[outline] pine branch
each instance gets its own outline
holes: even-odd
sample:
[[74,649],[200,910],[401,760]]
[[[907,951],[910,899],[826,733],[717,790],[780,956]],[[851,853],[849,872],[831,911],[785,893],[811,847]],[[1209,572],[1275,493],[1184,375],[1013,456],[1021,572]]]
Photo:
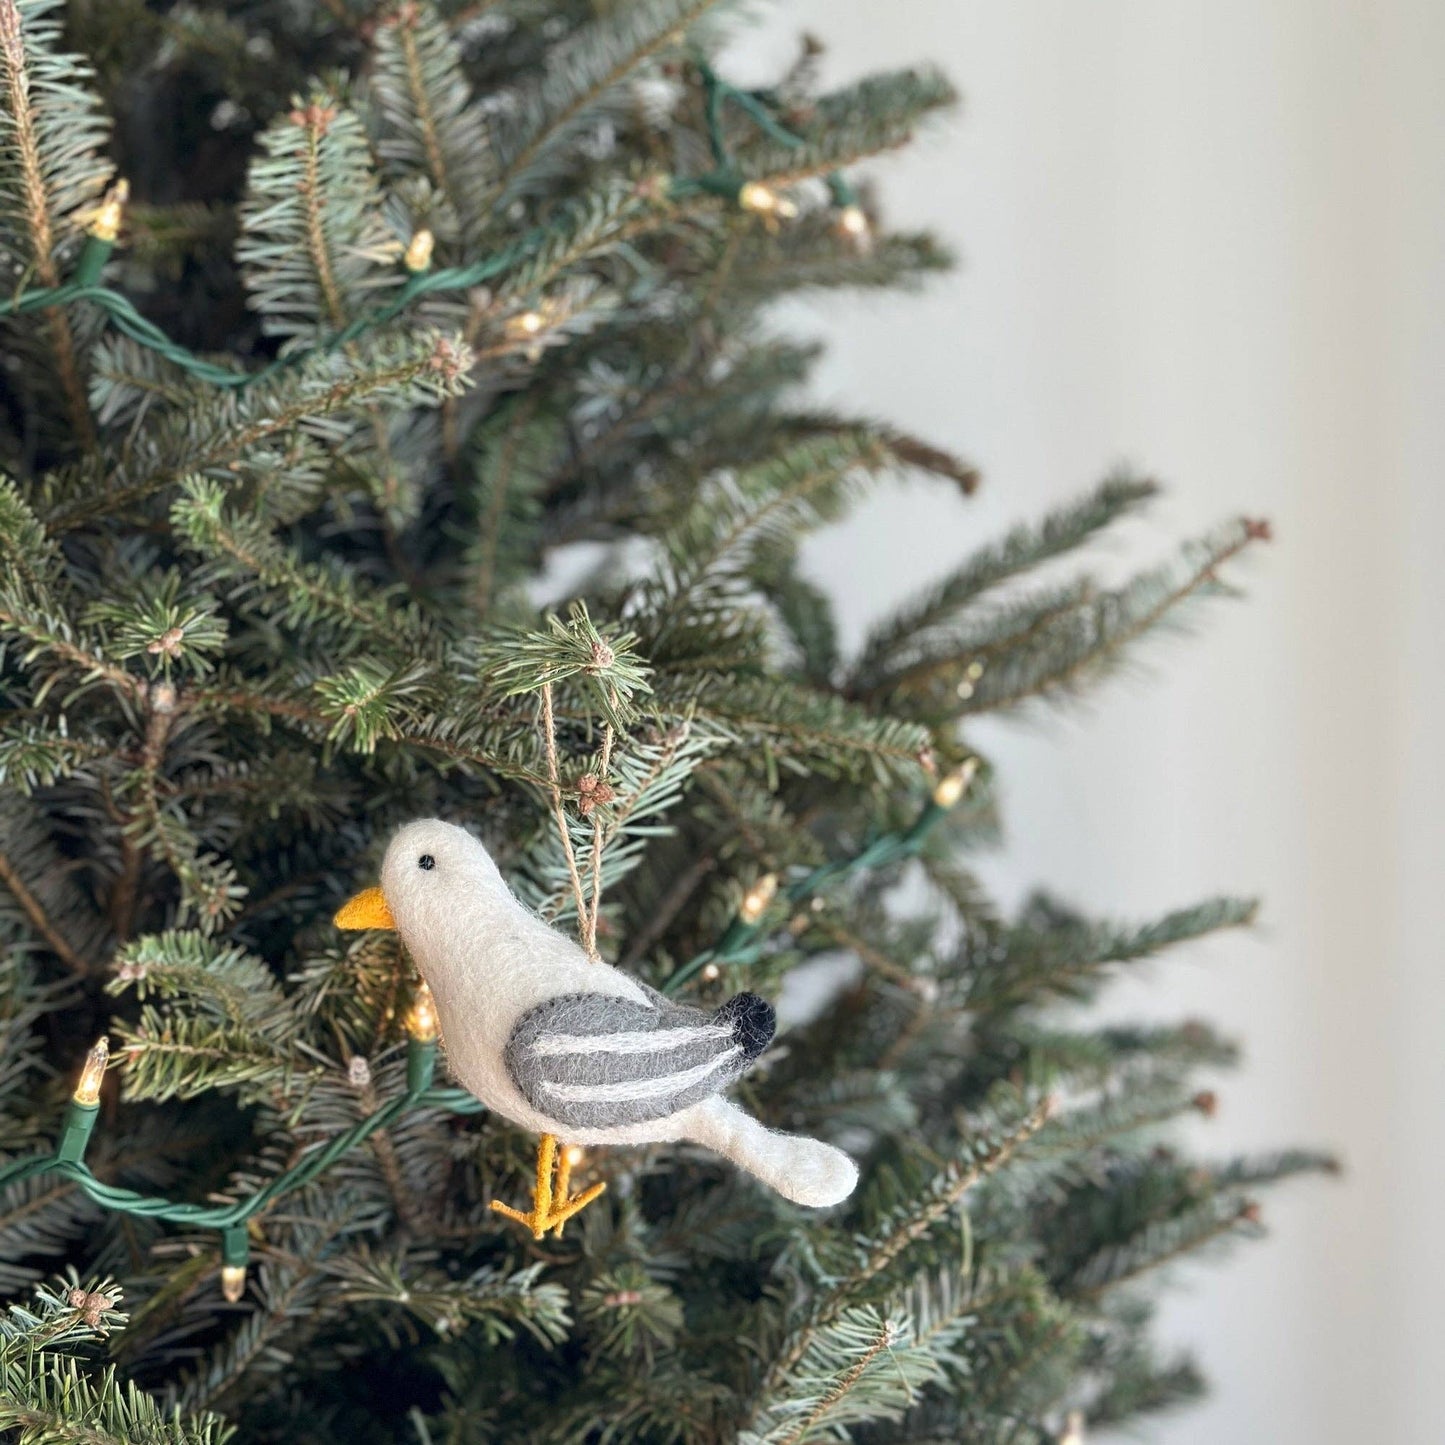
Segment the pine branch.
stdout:
[[1124,587],[1067,609],[1049,620],[1023,645],[1013,646],[972,680],[962,712],[967,714],[1011,708],[1032,699],[1064,696],[1121,664],[1132,645],[1176,615],[1183,604],[1225,592],[1217,570],[1254,542],[1268,539],[1267,525],[1245,519],[1186,549],[1180,568],[1167,567],[1140,575]]
[[1149,1224],[1134,1237],[1120,1245],[1101,1251],[1070,1282],[1066,1292],[1070,1299],[1093,1303],[1105,1294],[1229,1238],[1257,1231],[1258,1212],[1255,1205],[1226,1196],[1202,1205],[1182,1216]]
[[0,785],[28,795],[40,788],[50,788],[63,778],[72,778],[88,769],[89,765],[114,757],[114,746],[100,738],[71,737],[63,716],[58,723],[22,723],[10,731],[0,735]]
[[965,945],[963,966],[966,981],[963,1001],[972,1012],[995,1010],[1058,997],[1089,999],[1111,965],[1148,958],[1163,949],[1222,930],[1252,925],[1258,913],[1257,900],[1217,898],[1168,914],[1153,923],[1135,928],[1091,922],[1038,894],[1025,907],[1018,924],[974,946]]
[[871,1287],[907,1249],[940,1222],[977,1183],[1006,1164],[1016,1151],[1045,1125],[1053,1108],[1052,1101],[1046,1098],[1035,1105],[1013,1129],[981,1137],[962,1162],[940,1172],[920,1198],[909,1202],[889,1228],[858,1243],[858,1254],[845,1277],[821,1297],[806,1322],[783,1345],[765,1375],[756,1398],[761,1402],[770,1398],[802,1361],[819,1331],[831,1325],[843,1312],[868,1294]]
[[160,795],[159,778],[169,737],[177,717],[176,690],[168,684],[159,684],[149,692],[147,722],[140,767],[123,779],[118,798],[134,804],[125,824],[124,838],[133,851],[112,899],[112,916],[127,934],[133,921],[134,889],[139,877],[139,865],[152,850],[161,856],[181,885],[180,921],[193,913],[204,930],[211,933],[235,915],[245,891],[230,863],[202,846],[176,802],[164,803]]
[[836,1379],[823,1396],[796,1427],[790,1428],[780,1441],[780,1445],[797,1445],[813,1433],[816,1427],[838,1413],[840,1407],[855,1388],[868,1370],[885,1350],[891,1350],[899,1339],[898,1327],[891,1321],[884,1321],[868,1341],[856,1361]]
[[954,621],[987,592],[1048,561],[1071,552],[1120,519],[1132,514],[1158,493],[1154,483],[1121,477],[1111,479],[1089,496],[1048,516],[1039,526],[1018,526],[999,543],[978,552],[956,570],[871,632],[853,668],[851,688],[855,695],[876,698],[911,681],[910,655],[930,634]]
[[481,229],[486,194],[495,181],[490,139],[478,105],[473,100],[457,44],[431,4],[412,0],[385,17],[377,30],[375,71],[372,78],[382,122],[377,150],[390,174],[402,180],[422,174],[449,204],[465,240],[475,237]]
[[188,708],[194,713],[226,713],[266,720],[275,719],[313,731],[316,737],[343,742],[359,753],[372,753],[383,738],[401,748],[414,749],[503,778],[545,786],[546,776],[507,752],[498,729],[474,718],[437,715],[421,716],[404,709],[395,717],[390,709],[395,698],[404,703],[408,694],[430,674],[404,666],[392,673],[370,662],[355,663],[348,672],[316,681],[313,690],[323,703],[319,709],[303,696],[260,689],[239,678],[228,678],[218,685],[193,690],[187,694]]
[[96,486],[97,478],[85,470],[57,478],[58,495],[46,522],[53,532],[69,532],[129,509],[193,475],[229,466],[265,441],[300,428],[325,436],[333,419],[374,400],[389,400],[402,405],[422,405],[460,392],[472,357],[462,342],[424,335],[405,344],[382,338],[356,357],[332,353],[308,359],[291,377],[264,390],[254,389],[243,398],[210,396],[169,419],[148,460],[121,467],[118,478]]
[[709,679],[681,692],[659,689],[659,701],[680,717],[693,716],[762,751],[761,761],[770,771],[806,769],[826,778],[915,778],[930,739],[926,729],[889,718],[879,718],[832,695],[781,681],[753,680],[727,675]]
[[33,929],[46,945],[73,973],[83,976],[90,974],[90,967],[57,928],[36,896],[30,889],[12,861],[0,851],[0,881],[19,905]]
[[616,89],[659,51],[677,44],[685,31],[699,22],[719,0],[640,0],[577,32],[554,53],[542,78],[530,86],[519,101],[517,121],[498,139],[500,158],[497,205],[540,187],[558,162],[557,152],[607,107]]
[[[67,617],[61,614],[10,602],[0,595],[0,628],[7,629],[30,645],[21,656],[27,664],[43,656],[58,663],[62,669],[80,673],[82,686],[102,681],[122,695],[134,699],[142,695],[145,683],[92,649],[89,638],[75,634]],[[43,699],[49,687],[43,684],[37,695],[37,702]]]
[[749,227],[751,242],[729,290],[729,301],[755,304],[809,289],[894,288],[919,289],[929,276],[952,267],[953,256],[934,236],[924,233],[883,232],[864,248],[840,232],[835,208],[821,206],[807,210],[776,237]]
[[265,599],[267,616],[282,625],[309,630],[328,623],[328,632],[351,648],[380,645],[413,648],[420,646],[422,627],[416,611],[396,605],[396,594],[368,595],[352,570],[335,561],[327,568],[306,565],[280,545],[268,528],[248,516],[226,509],[227,490],[219,483],[198,475],[185,479],[170,517],[178,536],[212,561],[203,574],[204,583],[227,582],[234,597],[253,599],[258,592]]
[[485,618],[490,614],[501,586],[519,579],[537,550],[540,514],[539,499],[549,471],[560,452],[564,426],[559,419],[543,411],[543,392],[535,391],[499,413],[495,421],[477,430],[475,453],[477,526],[470,559],[473,569],[472,596],[476,616]]
[[[56,51],[60,27],[46,15],[53,0],[0,0],[0,88],[6,100],[0,108],[0,245],[26,271],[32,271],[43,287],[57,287],[61,279],[56,253],[83,208],[98,198],[110,180],[110,169],[99,153],[107,131],[87,87],[93,74],[79,58]],[[73,428],[83,446],[92,446],[96,438],[70,320],[62,308],[50,307],[43,314]]]
[[135,1023],[116,1024],[116,1032],[124,1042],[125,1091],[129,1099],[154,1102],[198,1098],[214,1091],[235,1092],[241,1104],[293,1104],[297,1090],[307,1083],[313,1067],[298,1060],[290,1046],[278,1044],[257,1028],[145,1007]]
[[558,1283],[541,1279],[545,1265],[539,1262],[508,1276],[487,1266],[464,1279],[455,1281],[423,1267],[428,1255],[419,1251],[416,1262],[397,1255],[381,1256],[369,1250],[331,1263],[326,1270],[341,1287],[342,1301],[349,1304],[390,1304],[415,1315],[443,1335],[475,1325],[489,1342],[512,1342],[521,1331],[546,1347],[565,1340],[570,1322],[568,1292]]
[[315,92],[310,100],[275,120],[260,137],[264,154],[253,163],[241,216],[241,234],[236,252],[267,334],[312,340],[342,329],[385,290],[400,284],[399,242],[386,225],[361,123],[355,114],[325,92]]
[[33,1262],[41,1258],[64,1257],[96,1222],[98,1209],[69,1181],[49,1176],[33,1178],[7,1188],[4,1207],[0,1207],[0,1287],[13,1288],[33,1282],[39,1272]]
[[713,576],[752,565],[765,547],[793,546],[803,531],[834,519],[855,491],[859,476],[875,473],[890,460],[884,447],[865,431],[825,438],[799,447],[779,459],[728,482],[720,479],[704,494],[681,524],[661,540],[672,570],[668,597],[658,608],[665,613],[675,611]]
[[236,947],[219,944],[200,932],[172,931],[131,940],[118,951],[108,992],[117,995],[133,987],[138,999],[184,1000],[217,1020],[253,1029],[282,1043],[295,1029],[295,1018],[270,969],[259,959]]
[[820,98],[801,129],[801,145],[784,146],[770,140],[748,147],[739,158],[739,169],[745,177],[779,188],[832,173],[909,142],[921,121],[952,106],[958,98],[951,84],[935,70],[918,68],[877,75]]
[[0,475],[0,552],[3,556],[6,570],[4,581],[6,591],[28,596],[33,599],[49,599],[63,568],[63,560],[57,547],[18,486],[11,478]]
[[330,722],[326,735],[328,742],[341,743],[362,754],[372,754],[381,740],[405,741],[405,719],[419,710],[431,696],[432,668],[426,661],[389,664],[365,657],[337,673],[318,679],[312,687],[320,701],[319,719]]
[[1036,1104],[1012,1130],[991,1137],[986,1135],[973,1145],[965,1162],[940,1173],[922,1198],[908,1206],[892,1229],[863,1245],[863,1261],[846,1285],[847,1293],[856,1297],[909,1247],[952,1210],[970,1189],[1006,1164],[1018,1149],[1042,1129],[1054,1112],[1054,1101],[1047,1097]]
[[[83,1287],[73,1277],[54,1288],[41,1287],[34,1310],[12,1304],[0,1324],[0,1430],[19,1432],[19,1439],[72,1445],[224,1445],[233,1430],[215,1415],[186,1415],[166,1410],[132,1384],[119,1379],[112,1365],[93,1376],[68,1350],[103,1339],[126,1321],[117,1308],[121,1290],[107,1281]],[[87,1316],[95,1299],[93,1327]],[[83,1308],[70,1303],[72,1297],[84,1300]]]

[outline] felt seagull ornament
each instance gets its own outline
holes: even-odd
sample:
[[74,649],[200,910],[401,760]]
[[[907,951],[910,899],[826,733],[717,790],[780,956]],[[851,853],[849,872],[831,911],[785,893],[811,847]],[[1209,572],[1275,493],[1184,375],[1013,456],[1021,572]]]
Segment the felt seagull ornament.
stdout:
[[334,917],[341,929],[395,928],[433,996],[451,1071],[488,1109],[541,1136],[533,1210],[523,1213],[493,1200],[493,1208],[531,1228],[537,1238],[560,1226],[604,1190],[601,1184],[574,1196],[569,1193],[570,1153],[557,1143],[622,1145],[688,1139],[724,1155],[793,1202],[816,1207],[835,1205],[851,1193],[859,1175],[848,1155],[820,1141],[771,1131],[721,1096],[770,1043],[776,1025],[772,1006],[754,994],[738,994],[713,1013],[677,1004],[608,964],[590,960],[578,944],[538,919],[513,895],[484,846],[466,830],[433,818],[404,825],[386,849],[379,886],[355,896]]

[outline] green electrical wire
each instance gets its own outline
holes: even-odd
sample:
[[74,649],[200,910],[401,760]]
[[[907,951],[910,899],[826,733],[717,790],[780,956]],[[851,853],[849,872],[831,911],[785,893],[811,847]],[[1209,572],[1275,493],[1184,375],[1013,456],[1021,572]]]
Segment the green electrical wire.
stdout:
[[[140,313],[125,295],[100,283],[102,271],[116,244],[112,232],[119,221],[118,201],[104,234],[89,234],[71,279],[58,286],[25,290],[0,303],[0,317],[86,302],[101,310],[115,329],[196,379],[219,389],[241,389],[262,382],[314,355],[334,351],[397,318],[415,300],[431,293],[468,290],[496,276],[542,248],[556,228],[537,227],[497,254],[461,267],[413,271],[389,302],[362,315],[340,331],[312,345],[296,349],[252,372],[236,371],[206,360],[178,343]],[[759,93],[742,90],[721,79],[701,57],[697,62],[706,93],[705,120],[716,167],[711,173],[672,180],[668,193],[675,199],[711,194],[737,202],[746,181],[734,166],[727,147],[723,125],[723,104],[732,102],[770,138],[789,148],[801,147],[805,140],[776,120]],[[854,204],[854,192],[839,172],[826,178],[836,205]]]
[[[0,1191],[29,1179],[51,1174],[74,1182],[89,1199],[108,1211],[199,1228],[235,1231],[275,1201],[321,1176],[333,1163],[412,1108],[432,1106],[459,1115],[478,1113],[485,1107],[465,1089],[432,1088],[437,1046],[435,1039],[412,1039],[408,1044],[407,1090],[245,1198],[226,1205],[205,1206],[148,1195],[100,1181],[84,1162],[83,1155],[99,1111],[94,1104],[71,1101],[54,1154],[18,1158],[0,1170]],[[876,837],[854,857],[822,865],[781,889],[783,896],[794,902],[814,896],[825,885],[916,855],[929,832],[962,795],[977,765],[974,759],[942,781],[912,826]],[[759,925],[773,894],[769,892],[757,907],[735,917],[716,944],[681,967],[664,986],[664,993],[675,993],[708,963],[738,963],[756,958],[766,937]]]
[[[823,888],[869,870],[880,868],[919,854],[927,835],[963,795],[977,768],[977,759],[973,759],[941,781],[915,821],[908,828],[880,834],[856,855],[821,865],[775,891],[793,903],[815,897]],[[736,914],[715,945],[684,963],[661,987],[666,995],[676,994],[708,964],[726,965],[752,962],[760,955],[768,934],[760,925],[774,894],[770,889],[745,902],[745,910]]]
[[[434,292],[465,290],[499,274],[539,246],[548,233],[541,229],[494,256],[466,267],[412,274],[390,302],[363,315],[336,334],[312,346],[297,349],[255,371],[239,372],[208,362],[169,338],[160,328],[140,314],[128,298],[113,289],[78,277],[63,285],[25,292],[0,304],[0,315],[18,314],[84,301],[99,307],[119,331],[201,381],[223,389],[244,388],[267,379],[316,354],[334,351],[398,317],[417,297]],[[103,249],[100,265],[113,248],[112,244],[90,237],[86,250],[92,255]]]
[[[419,1077],[420,1087],[411,1088],[278,1176],[255,1194],[228,1206],[206,1206],[175,1202],[159,1196],[147,1196],[100,1181],[79,1157],[63,1157],[61,1153],[23,1158],[0,1170],[0,1190],[30,1178],[52,1174],[74,1181],[91,1200],[110,1211],[198,1227],[226,1229],[246,1222],[271,1203],[323,1174],[335,1161],[413,1107],[439,1107],[459,1115],[481,1112],[483,1105],[465,1090],[429,1087],[436,1044],[413,1044],[409,1051],[409,1077]],[[88,1137],[96,1111],[93,1107],[72,1105],[70,1113],[88,1115],[81,1127]],[[69,1117],[61,1139],[74,1138],[75,1122]],[[423,1056],[424,1066],[413,1074],[414,1057]]]

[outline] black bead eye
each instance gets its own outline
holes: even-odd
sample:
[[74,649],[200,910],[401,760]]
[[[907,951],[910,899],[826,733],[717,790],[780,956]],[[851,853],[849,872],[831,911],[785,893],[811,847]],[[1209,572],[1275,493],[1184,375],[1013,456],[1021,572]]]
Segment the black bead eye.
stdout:
[[429,854],[422,854],[418,860],[418,867],[425,871],[429,871],[435,868],[435,860],[433,856]]

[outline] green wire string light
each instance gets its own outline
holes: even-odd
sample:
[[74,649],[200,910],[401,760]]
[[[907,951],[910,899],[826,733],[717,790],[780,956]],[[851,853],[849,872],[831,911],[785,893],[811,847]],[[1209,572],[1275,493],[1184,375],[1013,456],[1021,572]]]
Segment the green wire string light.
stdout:
[[738,912],[715,945],[682,965],[663,986],[662,992],[673,995],[700,972],[729,965],[752,962],[759,957],[768,935],[760,924],[778,894],[792,904],[816,898],[824,887],[870,869],[880,868],[919,854],[930,831],[961,799],[977,771],[979,759],[972,757],[940,780],[919,816],[908,828],[879,834],[854,856],[821,865],[793,882],[782,884],[775,874],[764,874],[745,895]]
[[[399,317],[413,302],[428,294],[468,290],[492,279],[543,248],[556,231],[547,225],[532,229],[504,250],[465,266],[430,269],[434,239],[428,230],[417,231],[407,246],[403,264],[406,278],[387,302],[357,317],[348,326],[308,347],[297,348],[254,371],[236,371],[206,360],[178,343],[140,313],[127,297],[100,282],[104,267],[116,245],[130,188],[123,178],[110,188],[88,224],[86,239],[70,279],[57,286],[24,290],[0,303],[0,317],[86,302],[100,309],[115,329],[200,381],[222,389],[245,388],[284,372],[313,354],[333,352]],[[760,93],[741,90],[721,79],[704,60],[697,60],[706,95],[706,122],[716,167],[703,175],[670,179],[666,195],[675,201],[697,195],[715,195],[771,221],[796,214],[796,206],[763,182],[747,179],[734,166],[724,138],[722,110],[726,101],[738,106],[768,137],[794,150],[806,142],[775,119]],[[836,171],[826,178],[830,194],[839,211],[839,229],[862,246],[869,241],[869,222],[849,182]]]
[[[22,1181],[46,1175],[70,1180],[103,1210],[221,1232],[221,1291],[228,1302],[238,1302],[244,1291],[249,1250],[249,1222],[271,1204],[323,1174],[333,1163],[408,1111],[418,1107],[442,1108],[460,1116],[480,1112],[485,1107],[465,1089],[433,1088],[440,1026],[429,988],[423,981],[416,989],[404,1023],[408,1036],[405,1092],[362,1119],[248,1197],[228,1204],[208,1206],[174,1201],[103,1183],[84,1163],[84,1154],[98,1118],[100,1090],[109,1060],[108,1040],[101,1038],[89,1052],[65,1115],[53,1154],[22,1157],[0,1170],[0,1192]],[[820,866],[782,889],[775,875],[765,875],[746,893],[739,910],[716,944],[691,960],[670,977],[663,991],[671,995],[710,964],[720,966],[756,959],[767,937],[761,921],[778,893],[792,901],[813,897],[827,884],[916,855],[933,826],[959,801],[976,771],[977,759],[972,758],[938,783],[920,815],[909,828],[879,835],[855,856]]]
[[483,1105],[464,1089],[432,1088],[439,1037],[435,1007],[425,983],[418,988],[406,1020],[408,1039],[406,1091],[282,1173],[250,1197],[229,1204],[210,1206],[176,1202],[104,1183],[91,1172],[83,1158],[99,1112],[99,1092],[109,1059],[108,1041],[103,1037],[89,1052],[65,1116],[54,1154],[25,1157],[0,1170],[0,1190],[33,1177],[52,1175],[74,1182],[92,1201],[109,1211],[200,1228],[215,1228],[222,1233],[222,1290],[226,1299],[233,1302],[243,1293],[249,1248],[248,1222],[272,1203],[321,1175],[338,1159],[413,1107],[436,1107],[458,1114],[480,1113]]
[[468,289],[495,277],[535,250],[549,233],[540,227],[499,253],[465,267],[429,270],[433,240],[429,231],[418,231],[408,246],[403,264],[408,277],[388,302],[366,313],[341,330],[313,346],[296,349],[253,372],[237,372],[205,360],[169,338],[161,329],[140,314],[127,297],[99,283],[99,275],[115,247],[128,184],[122,180],[116,183],[92,221],[72,278],[60,286],[26,291],[0,304],[0,315],[20,314],[82,301],[99,306],[116,329],[203,382],[226,390],[247,387],[291,368],[314,354],[334,351],[398,317],[417,298],[433,292]]

